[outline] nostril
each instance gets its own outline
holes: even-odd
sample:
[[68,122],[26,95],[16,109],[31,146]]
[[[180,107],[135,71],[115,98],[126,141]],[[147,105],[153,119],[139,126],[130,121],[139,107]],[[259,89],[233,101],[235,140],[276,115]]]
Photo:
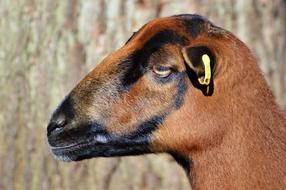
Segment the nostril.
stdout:
[[51,121],[48,126],[47,129],[47,135],[50,136],[52,132],[54,132],[62,130],[67,123],[67,121],[63,119],[56,121]]
[[67,120],[66,120],[62,118],[60,119],[56,122],[59,127],[63,127],[67,124]]

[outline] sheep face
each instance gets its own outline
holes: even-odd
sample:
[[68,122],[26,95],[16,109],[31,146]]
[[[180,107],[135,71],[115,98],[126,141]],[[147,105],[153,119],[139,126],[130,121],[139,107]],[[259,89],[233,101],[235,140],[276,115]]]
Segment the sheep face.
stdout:
[[[213,63],[214,57],[210,49],[199,45],[194,48],[186,48],[192,40],[196,38],[205,26],[210,26],[209,22],[199,16],[191,15],[184,15],[159,19],[152,21],[139,30],[122,48],[111,54],[106,58],[79,83],[66,97],[53,114],[48,127],[48,141],[56,158],[65,161],[80,160],[95,157],[105,157],[143,154],[157,152],[176,152],[189,148],[184,146],[190,135],[185,134],[191,129],[183,129],[179,126],[189,126],[186,122],[190,120],[184,117],[190,111],[195,101],[185,94],[191,94],[203,96],[209,95],[209,85],[200,85],[197,79],[204,75],[205,68],[200,69],[201,65],[201,56],[206,53]],[[187,62],[192,62],[193,66],[189,68]],[[185,58],[182,52],[186,52]],[[187,51],[182,51],[183,47]]]

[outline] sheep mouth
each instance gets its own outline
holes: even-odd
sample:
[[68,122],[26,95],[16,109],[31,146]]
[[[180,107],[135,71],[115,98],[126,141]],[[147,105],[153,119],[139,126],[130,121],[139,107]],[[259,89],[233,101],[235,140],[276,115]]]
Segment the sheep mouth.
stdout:
[[158,115],[160,116],[155,116],[143,122],[138,126],[136,130],[126,134],[121,135],[117,134],[112,134],[106,130],[106,127],[98,122],[94,121],[83,125],[70,127],[53,133],[48,136],[48,142],[50,146],[51,151],[56,159],[64,161],[77,161],[90,158],[97,157],[107,157],[122,156],[139,155],[143,154],[152,153],[150,146],[152,142],[152,135],[153,131],[157,129],[158,125],[161,124],[165,117],[165,116]]
[[136,155],[149,153],[151,152],[148,147],[149,146],[143,145],[132,145],[134,146],[126,145],[105,144],[89,143],[82,143],[80,144],[74,144],[69,146],[63,147],[51,147],[51,150],[55,158],[62,161],[78,161],[86,159],[88,159],[96,157],[106,157],[123,156]]
[[123,135],[111,134],[104,130],[103,127],[93,123],[85,126],[82,126],[67,130],[62,130],[61,132],[48,136],[48,142],[50,146],[50,149],[56,159],[64,161],[77,161],[90,158],[97,157],[104,157],[123,156],[136,155],[150,153],[149,145],[151,141],[151,131],[144,131],[144,133],[135,132]]

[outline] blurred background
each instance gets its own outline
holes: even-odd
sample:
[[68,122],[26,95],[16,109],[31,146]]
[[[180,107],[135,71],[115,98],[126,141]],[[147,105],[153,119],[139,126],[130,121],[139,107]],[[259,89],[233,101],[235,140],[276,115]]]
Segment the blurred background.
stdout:
[[285,111],[286,108],[286,0],[280,0],[164,0],[68,0],[55,1],[49,0],[0,0],[0,190],[91,190],[105,190],[109,189],[124,190],[179,190],[190,189],[188,182],[182,169],[167,155],[152,155],[135,157],[96,159],[74,163],[65,163],[54,160],[49,151],[46,138],[46,126],[51,113],[60,101],[77,83],[80,79],[107,55],[123,45],[133,32],[138,30],[145,23],[153,18],[184,13],[197,13],[207,17],[216,24],[233,32],[250,47],[258,61],[278,102]]

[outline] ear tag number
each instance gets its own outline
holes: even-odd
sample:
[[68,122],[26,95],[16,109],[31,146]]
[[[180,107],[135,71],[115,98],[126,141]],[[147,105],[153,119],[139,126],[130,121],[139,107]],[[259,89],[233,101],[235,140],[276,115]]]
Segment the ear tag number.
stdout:
[[202,57],[202,61],[204,65],[205,74],[204,77],[198,78],[199,83],[202,85],[209,85],[210,83],[211,75],[210,60],[209,56],[206,54],[205,53]]

